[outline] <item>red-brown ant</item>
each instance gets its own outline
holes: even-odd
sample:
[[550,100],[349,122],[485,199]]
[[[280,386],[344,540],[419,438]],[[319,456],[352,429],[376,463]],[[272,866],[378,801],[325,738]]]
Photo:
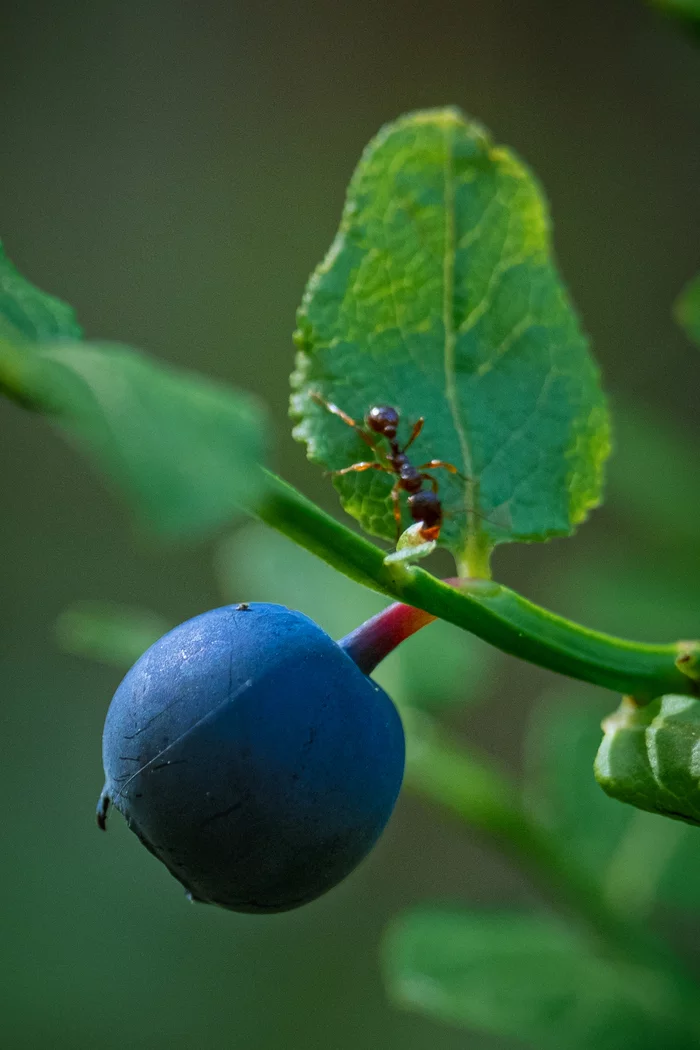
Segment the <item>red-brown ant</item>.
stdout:
[[[400,497],[401,490],[408,494],[407,504],[412,519],[421,526],[419,530],[420,536],[425,542],[438,539],[443,521],[442,505],[438,495],[438,481],[431,475],[423,471],[442,468],[462,477],[457,468],[451,463],[435,459],[417,466],[412,465],[406,451],[419,435],[424,425],[424,417],[419,418],[413,426],[408,442],[402,448],[398,443],[397,434],[400,418],[398,411],[390,406],[373,406],[364,419],[371,434],[336,405],[323,399],[317,392],[311,392],[310,397],[328,411],[338,417],[355,431],[375,453],[384,457],[383,461],[357,462],[345,468],[331,472],[334,476],[369,470],[377,470],[396,475],[397,479],[391,490],[394,517],[397,528],[397,541],[402,531]],[[375,434],[386,439],[389,446],[388,454],[376,444]],[[422,486],[427,480],[432,488],[426,491]]]

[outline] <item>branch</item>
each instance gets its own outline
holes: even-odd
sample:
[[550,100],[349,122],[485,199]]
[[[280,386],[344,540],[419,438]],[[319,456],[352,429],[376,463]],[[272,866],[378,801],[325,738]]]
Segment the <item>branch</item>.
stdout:
[[416,566],[384,564],[385,552],[334,519],[275,475],[267,474],[268,484],[263,501],[251,510],[255,516],[356,581],[387,596],[467,630],[505,652],[542,667],[628,695],[641,704],[668,693],[696,696],[700,693],[697,677],[700,654],[700,642],[683,642],[655,645],[631,642],[588,629],[537,606],[506,587],[490,581],[475,579],[460,580],[458,590]]

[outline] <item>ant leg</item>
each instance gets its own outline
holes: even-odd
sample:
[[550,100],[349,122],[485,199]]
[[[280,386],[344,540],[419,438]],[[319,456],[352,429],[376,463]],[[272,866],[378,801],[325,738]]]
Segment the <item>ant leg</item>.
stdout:
[[330,413],[341,419],[345,424],[354,429],[364,442],[375,451],[377,447],[372,436],[351,417],[336,405],[325,400],[321,395],[314,391],[309,393],[310,398]]
[[447,470],[451,473],[457,475],[464,480],[469,480],[451,463],[438,460],[431,460],[430,462],[419,465],[417,469],[434,469],[443,468]]
[[402,450],[405,454],[406,451],[418,436],[421,432],[424,425],[424,418],[420,417],[413,426],[410,438]]
[[390,493],[393,505],[393,513],[396,526],[396,543],[398,543],[402,530],[401,510],[400,499],[401,485],[399,480],[394,485]]
[[375,461],[371,462],[366,462],[362,461],[351,465],[345,468],[328,472],[333,476],[342,475],[353,472],[361,472],[372,469],[392,473],[386,466]]
[[423,472],[420,476],[421,478],[430,482],[432,489],[433,493],[437,493],[439,486],[437,480],[431,475]]
[[358,426],[355,420],[334,404],[325,400],[321,395],[314,391],[308,394],[314,401],[329,412],[339,417],[350,427],[357,428]]

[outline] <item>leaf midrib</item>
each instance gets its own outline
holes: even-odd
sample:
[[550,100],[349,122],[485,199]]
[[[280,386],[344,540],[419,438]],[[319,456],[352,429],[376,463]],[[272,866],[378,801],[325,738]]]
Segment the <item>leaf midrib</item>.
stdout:
[[474,475],[474,463],[471,445],[460,414],[460,406],[457,388],[455,363],[456,335],[454,320],[454,290],[456,255],[455,205],[455,182],[452,145],[452,122],[446,122],[444,126],[444,178],[445,242],[443,266],[443,310],[445,395],[461,449],[464,471],[466,476],[464,501],[467,539],[475,538],[480,532],[479,519],[474,512],[478,511],[479,493],[479,484]]

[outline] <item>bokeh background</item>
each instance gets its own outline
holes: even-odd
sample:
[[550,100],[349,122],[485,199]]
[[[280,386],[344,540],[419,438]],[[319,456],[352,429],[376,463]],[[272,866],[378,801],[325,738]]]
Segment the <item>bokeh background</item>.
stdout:
[[[563,5],[555,0],[419,3],[415,0],[166,2],[30,3],[3,4],[0,38],[0,228],[9,256],[32,281],[73,303],[89,335],[117,339],[253,390],[273,408],[277,469],[327,508],[339,512],[334,494],[291,439],[287,419],[287,379],[293,356],[290,335],[304,282],[334,236],[347,180],[364,144],[382,123],[409,109],[455,102],[528,160],[546,188],[554,212],[556,252],[602,366],[618,426],[607,502],[573,540],[498,550],[497,578],[583,623],[650,640],[700,635],[700,618],[690,596],[700,563],[695,472],[700,441],[697,406],[697,352],[671,320],[671,302],[700,264],[700,51],[680,29],[635,0]],[[0,872],[2,1044],[7,1050],[225,1047],[412,1050],[512,1046],[434,1024],[388,1006],[380,981],[377,945],[386,922],[411,903],[427,899],[549,907],[524,878],[494,851],[414,798],[404,797],[378,850],[343,887],[297,913],[260,919],[186,905],[180,887],[115,819],[104,837],[94,827],[93,807],[101,786],[100,733],[107,706],[121,672],[62,652],[55,640],[55,620],[74,600],[105,599],[148,607],[175,623],[230,598],[275,597],[254,575],[257,535],[181,550],[166,550],[133,535],[125,509],[45,423],[6,403],[0,405],[0,712],[3,815]],[[517,777],[528,712],[545,690],[600,717],[617,700],[499,656],[484,675],[477,646],[474,677],[463,676],[464,707],[451,705],[449,720]],[[700,925],[688,915],[665,920],[678,943],[692,945]],[[440,687],[440,652],[427,646],[423,661]]]

